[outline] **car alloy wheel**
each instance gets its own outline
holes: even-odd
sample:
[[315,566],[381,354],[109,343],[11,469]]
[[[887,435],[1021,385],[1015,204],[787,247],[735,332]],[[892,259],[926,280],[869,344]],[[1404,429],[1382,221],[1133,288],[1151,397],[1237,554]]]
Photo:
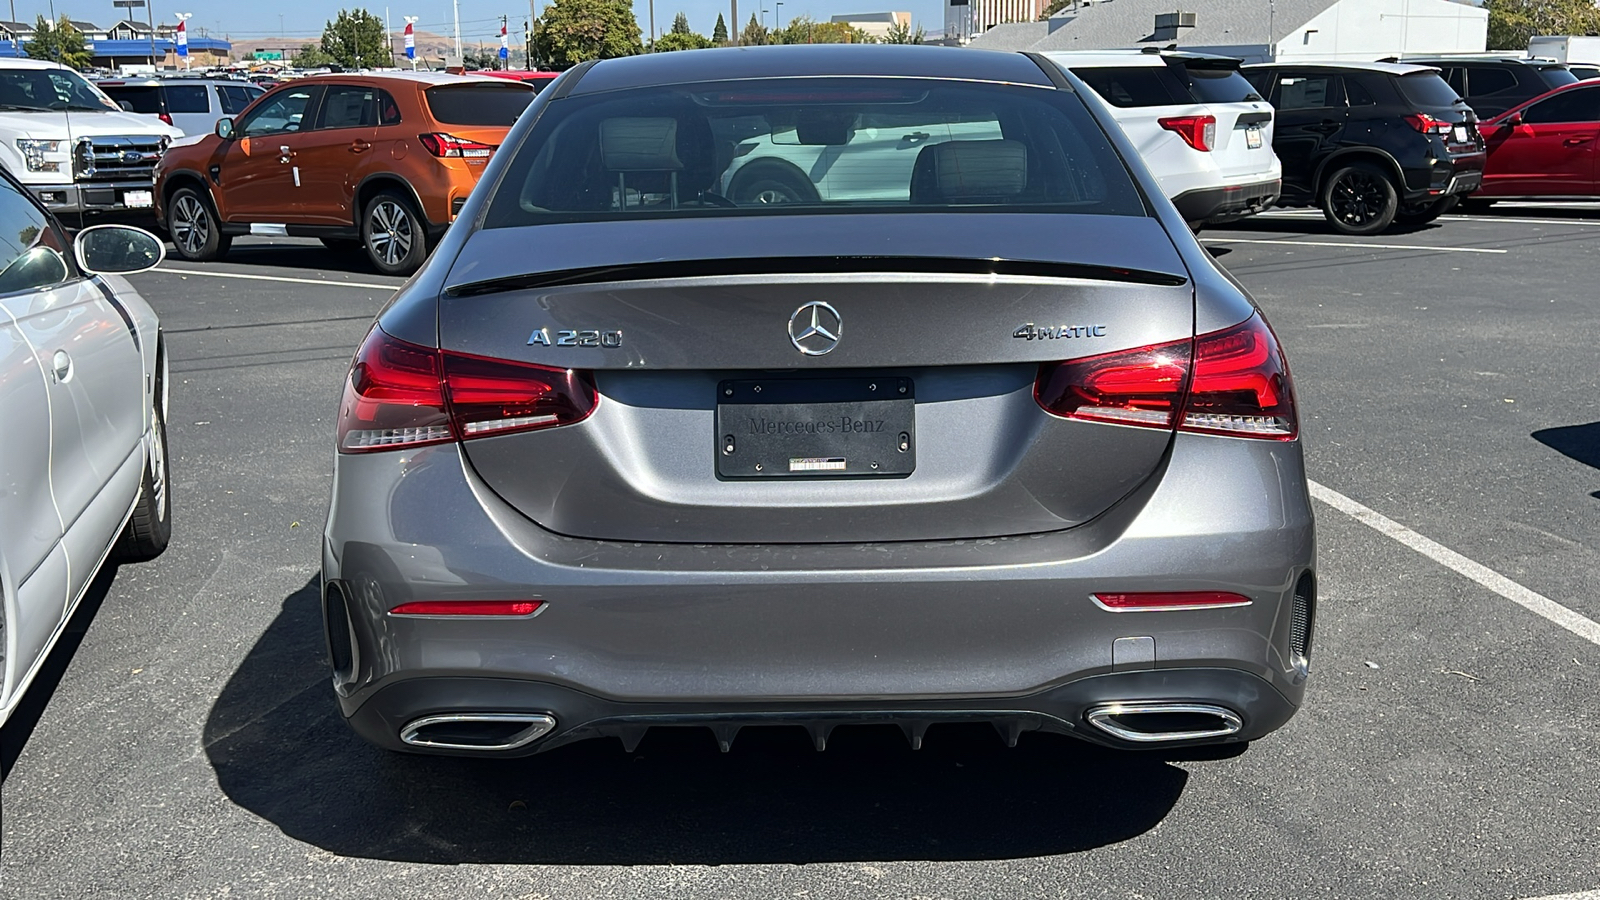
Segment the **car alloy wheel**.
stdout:
[[397,267],[410,255],[415,237],[413,220],[402,204],[390,198],[383,198],[373,206],[369,215],[368,236],[367,240],[369,253],[388,267]]
[[1384,171],[1372,165],[1358,162],[1339,169],[1330,176],[1322,191],[1322,207],[1325,217],[1336,230],[1349,235],[1368,235],[1380,232],[1392,225],[1398,211],[1398,194],[1394,184]]
[[209,241],[212,226],[210,217],[202,202],[191,193],[184,193],[174,203],[170,229],[174,242],[184,253],[185,257],[199,257]]

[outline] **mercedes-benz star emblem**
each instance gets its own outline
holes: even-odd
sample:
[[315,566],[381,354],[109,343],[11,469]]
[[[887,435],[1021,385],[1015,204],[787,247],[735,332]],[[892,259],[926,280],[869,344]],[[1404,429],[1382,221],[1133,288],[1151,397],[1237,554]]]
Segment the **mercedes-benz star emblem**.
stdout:
[[837,345],[842,335],[842,315],[827,302],[815,301],[802,306],[793,313],[789,321],[788,330],[791,342],[801,353],[811,356],[821,356],[833,350]]

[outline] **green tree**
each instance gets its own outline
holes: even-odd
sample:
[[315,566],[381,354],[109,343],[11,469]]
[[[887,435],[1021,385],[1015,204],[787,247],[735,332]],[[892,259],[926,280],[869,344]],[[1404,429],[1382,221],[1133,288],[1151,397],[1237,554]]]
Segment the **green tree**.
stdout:
[[708,38],[692,32],[684,33],[673,31],[660,37],[653,46],[652,52],[663,52],[711,48],[716,45]]
[[719,12],[713,32],[712,39],[713,43],[718,46],[727,45],[729,38],[728,30],[723,16]]
[[[769,42],[786,44],[827,43],[872,43],[873,39],[864,32],[841,22],[816,22],[807,15],[801,15],[791,19],[783,28],[773,33]],[[746,34],[750,33],[747,27]]]
[[686,35],[692,33],[685,13],[681,11],[676,14],[673,22],[670,33],[675,34]]
[[358,8],[350,11],[340,10],[335,20],[327,22],[321,41],[321,49],[339,65],[348,69],[369,68],[392,65],[393,60],[382,20],[364,9]]
[[1045,6],[1040,15],[1038,21],[1047,21],[1056,14],[1070,7],[1074,7],[1074,9],[1080,0],[1050,0],[1050,2]]
[[541,62],[559,68],[566,68],[591,59],[606,59],[643,53],[641,32],[629,0],[553,0],[535,24],[534,39],[536,53]]
[[1496,50],[1526,50],[1530,36],[1537,35],[1580,35],[1600,31],[1600,11],[1591,0],[1487,0],[1485,6],[1488,12],[1488,48]]
[[913,30],[910,25],[897,21],[891,27],[881,42],[887,44],[924,44],[925,30],[919,25]]
[[336,60],[318,45],[308,45],[303,46],[297,51],[292,54],[292,61],[294,65],[305,68],[319,68],[336,64]]
[[54,26],[42,15],[37,17],[34,39],[24,46],[25,53],[32,58],[57,62],[75,69],[82,69],[88,66],[92,59],[92,52],[86,46],[83,34],[73,26],[64,13]]
[[757,46],[771,43],[771,33],[757,21],[756,14],[752,14],[750,20],[741,33],[741,44],[745,46]]

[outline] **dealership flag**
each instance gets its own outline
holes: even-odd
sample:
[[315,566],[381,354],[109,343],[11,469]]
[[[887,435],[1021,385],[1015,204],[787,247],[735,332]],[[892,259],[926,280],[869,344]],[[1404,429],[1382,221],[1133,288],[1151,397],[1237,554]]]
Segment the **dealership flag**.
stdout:
[[507,29],[506,25],[503,22],[500,34],[500,41],[499,58],[503,61],[507,60],[509,55]]
[[407,22],[404,32],[404,46],[405,54],[408,60],[415,60],[415,37],[412,23]]
[[180,20],[177,26],[175,39],[177,56],[185,58],[188,56],[188,45],[186,29],[186,21]]

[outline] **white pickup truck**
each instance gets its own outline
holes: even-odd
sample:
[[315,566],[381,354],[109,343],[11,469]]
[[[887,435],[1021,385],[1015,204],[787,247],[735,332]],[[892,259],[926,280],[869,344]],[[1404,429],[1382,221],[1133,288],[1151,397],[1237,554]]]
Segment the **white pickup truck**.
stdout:
[[0,164],[70,228],[110,219],[139,219],[153,212],[153,173],[169,143],[183,132],[151,118],[123,112],[113,101],[71,69],[52,62],[24,59],[0,59]]

